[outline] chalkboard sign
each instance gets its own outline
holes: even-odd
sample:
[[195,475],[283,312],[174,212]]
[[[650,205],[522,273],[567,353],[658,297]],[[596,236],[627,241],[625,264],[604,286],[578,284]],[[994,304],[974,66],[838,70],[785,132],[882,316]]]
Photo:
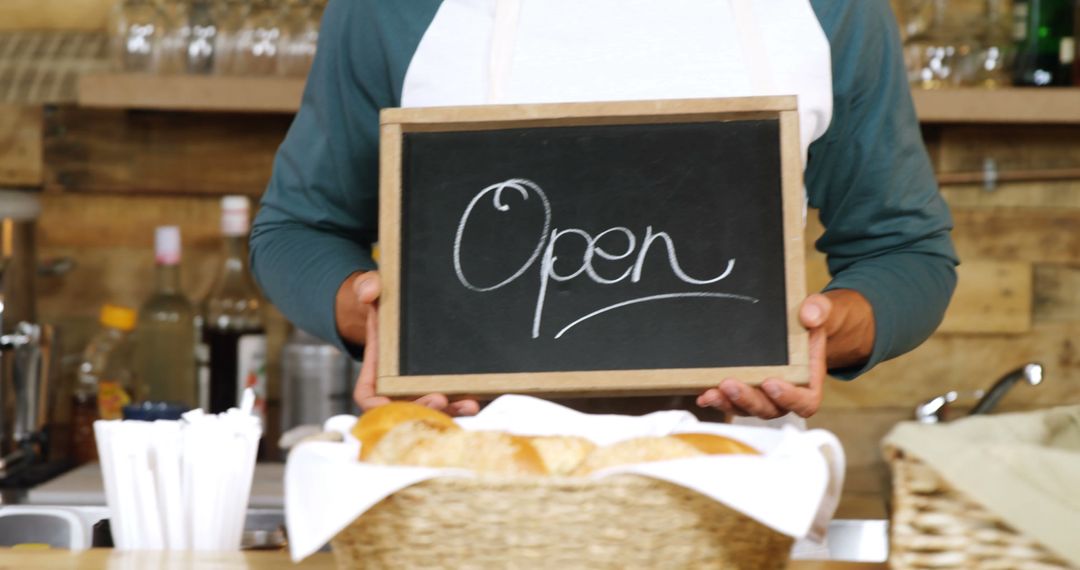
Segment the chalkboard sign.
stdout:
[[697,392],[731,376],[755,383],[771,376],[804,383],[808,376],[806,331],[798,324],[797,308],[805,294],[801,214],[802,182],[794,98],[764,98],[386,110],[382,117],[380,244],[384,290],[380,308],[379,392],[390,396],[433,392],[478,394],[513,393],[613,394]]

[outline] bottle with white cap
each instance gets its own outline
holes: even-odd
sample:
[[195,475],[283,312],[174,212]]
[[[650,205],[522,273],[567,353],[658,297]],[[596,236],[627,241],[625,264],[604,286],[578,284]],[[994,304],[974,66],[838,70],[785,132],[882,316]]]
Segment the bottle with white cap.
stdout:
[[197,405],[195,357],[195,311],[192,303],[183,293],[180,286],[181,240],[179,226],[160,226],[155,231],[156,286],[153,293],[140,308],[138,316],[136,355],[136,368],[142,384],[136,400],[170,402],[193,407]]
[[237,405],[244,388],[251,387],[256,395],[256,412],[264,418],[267,383],[267,348],[261,297],[248,269],[247,242],[250,221],[250,207],[248,198],[243,196],[225,196],[222,201],[222,232],[224,236],[224,259],[223,264],[205,302],[202,339],[208,351],[209,369],[207,405],[211,413],[220,413]]

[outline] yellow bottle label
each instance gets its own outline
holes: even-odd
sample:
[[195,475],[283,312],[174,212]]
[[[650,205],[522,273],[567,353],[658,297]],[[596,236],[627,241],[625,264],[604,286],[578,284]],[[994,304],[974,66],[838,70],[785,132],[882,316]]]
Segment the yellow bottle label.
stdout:
[[98,398],[99,418],[106,420],[122,419],[122,409],[131,402],[130,396],[119,383],[111,381],[100,381],[98,388]]

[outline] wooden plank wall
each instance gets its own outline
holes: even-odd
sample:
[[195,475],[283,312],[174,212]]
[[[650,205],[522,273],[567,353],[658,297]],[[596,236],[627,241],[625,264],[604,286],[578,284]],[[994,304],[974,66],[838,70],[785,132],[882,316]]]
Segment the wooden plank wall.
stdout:
[[13,187],[35,187],[41,185],[43,178],[43,159],[42,155],[43,143],[42,112],[41,108],[15,105],[0,105],[0,186]]
[[109,11],[117,0],[3,0],[0,4],[0,31],[27,30],[104,30]]

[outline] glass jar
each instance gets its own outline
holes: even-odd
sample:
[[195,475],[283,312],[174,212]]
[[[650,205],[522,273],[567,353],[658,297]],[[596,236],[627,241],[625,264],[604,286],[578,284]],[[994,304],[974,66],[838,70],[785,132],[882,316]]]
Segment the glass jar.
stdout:
[[189,6],[188,19],[190,32],[185,51],[185,68],[188,73],[197,74],[209,74],[214,70],[216,44],[218,31],[214,3],[208,0],[194,0]]
[[989,88],[1007,87],[1011,85],[1012,70],[1015,58],[1015,44],[1013,38],[1012,21],[1010,11],[1005,0],[986,0],[984,25],[982,31],[981,49],[978,61],[978,70],[974,79],[974,85]]
[[289,0],[282,10],[281,26],[282,32],[277,68],[278,75],[296,77],[305,77],[310,69],[316,50],[318,38],[321,13],[310,0]]
[[976,83],[980,74],[980,67],[985,59],[979,31],[979,22],[966,13],[950,10],[951,5],[948,0],[909,0],[906,15],[906,30],[910,34],[904,48],[905,59],[910,83],[914,86],[926,89],[932,89],[972,85]]
[[236,68],[234,72],[240,75],[263,76],[276,74],[282,37],[280,4],[274,0],[252,0],[237,37],[236,46]]
[[220,75],[233,75],[238,73],[239,58],[238,53],[238,41],[247,16],[249,6],[247,0],[219,0],[215,14],[216,20],[216,36],[214,44],[214,56],[213,73]]
[[186,71],[185,59],[187,47],[191,32],[189,21],[190,4],[188,0],[160,0],[159,7],[164,17],[165,25],[160,44],[160,54],[158,72],[165,74],[178,74]]
[[109,37],[111,60],[115,70],[127,72],[156,72],[160,69],[161,44],[167,28],[166,17],[157,4],[151,0],[121,0],[112,10],[109,20]]

